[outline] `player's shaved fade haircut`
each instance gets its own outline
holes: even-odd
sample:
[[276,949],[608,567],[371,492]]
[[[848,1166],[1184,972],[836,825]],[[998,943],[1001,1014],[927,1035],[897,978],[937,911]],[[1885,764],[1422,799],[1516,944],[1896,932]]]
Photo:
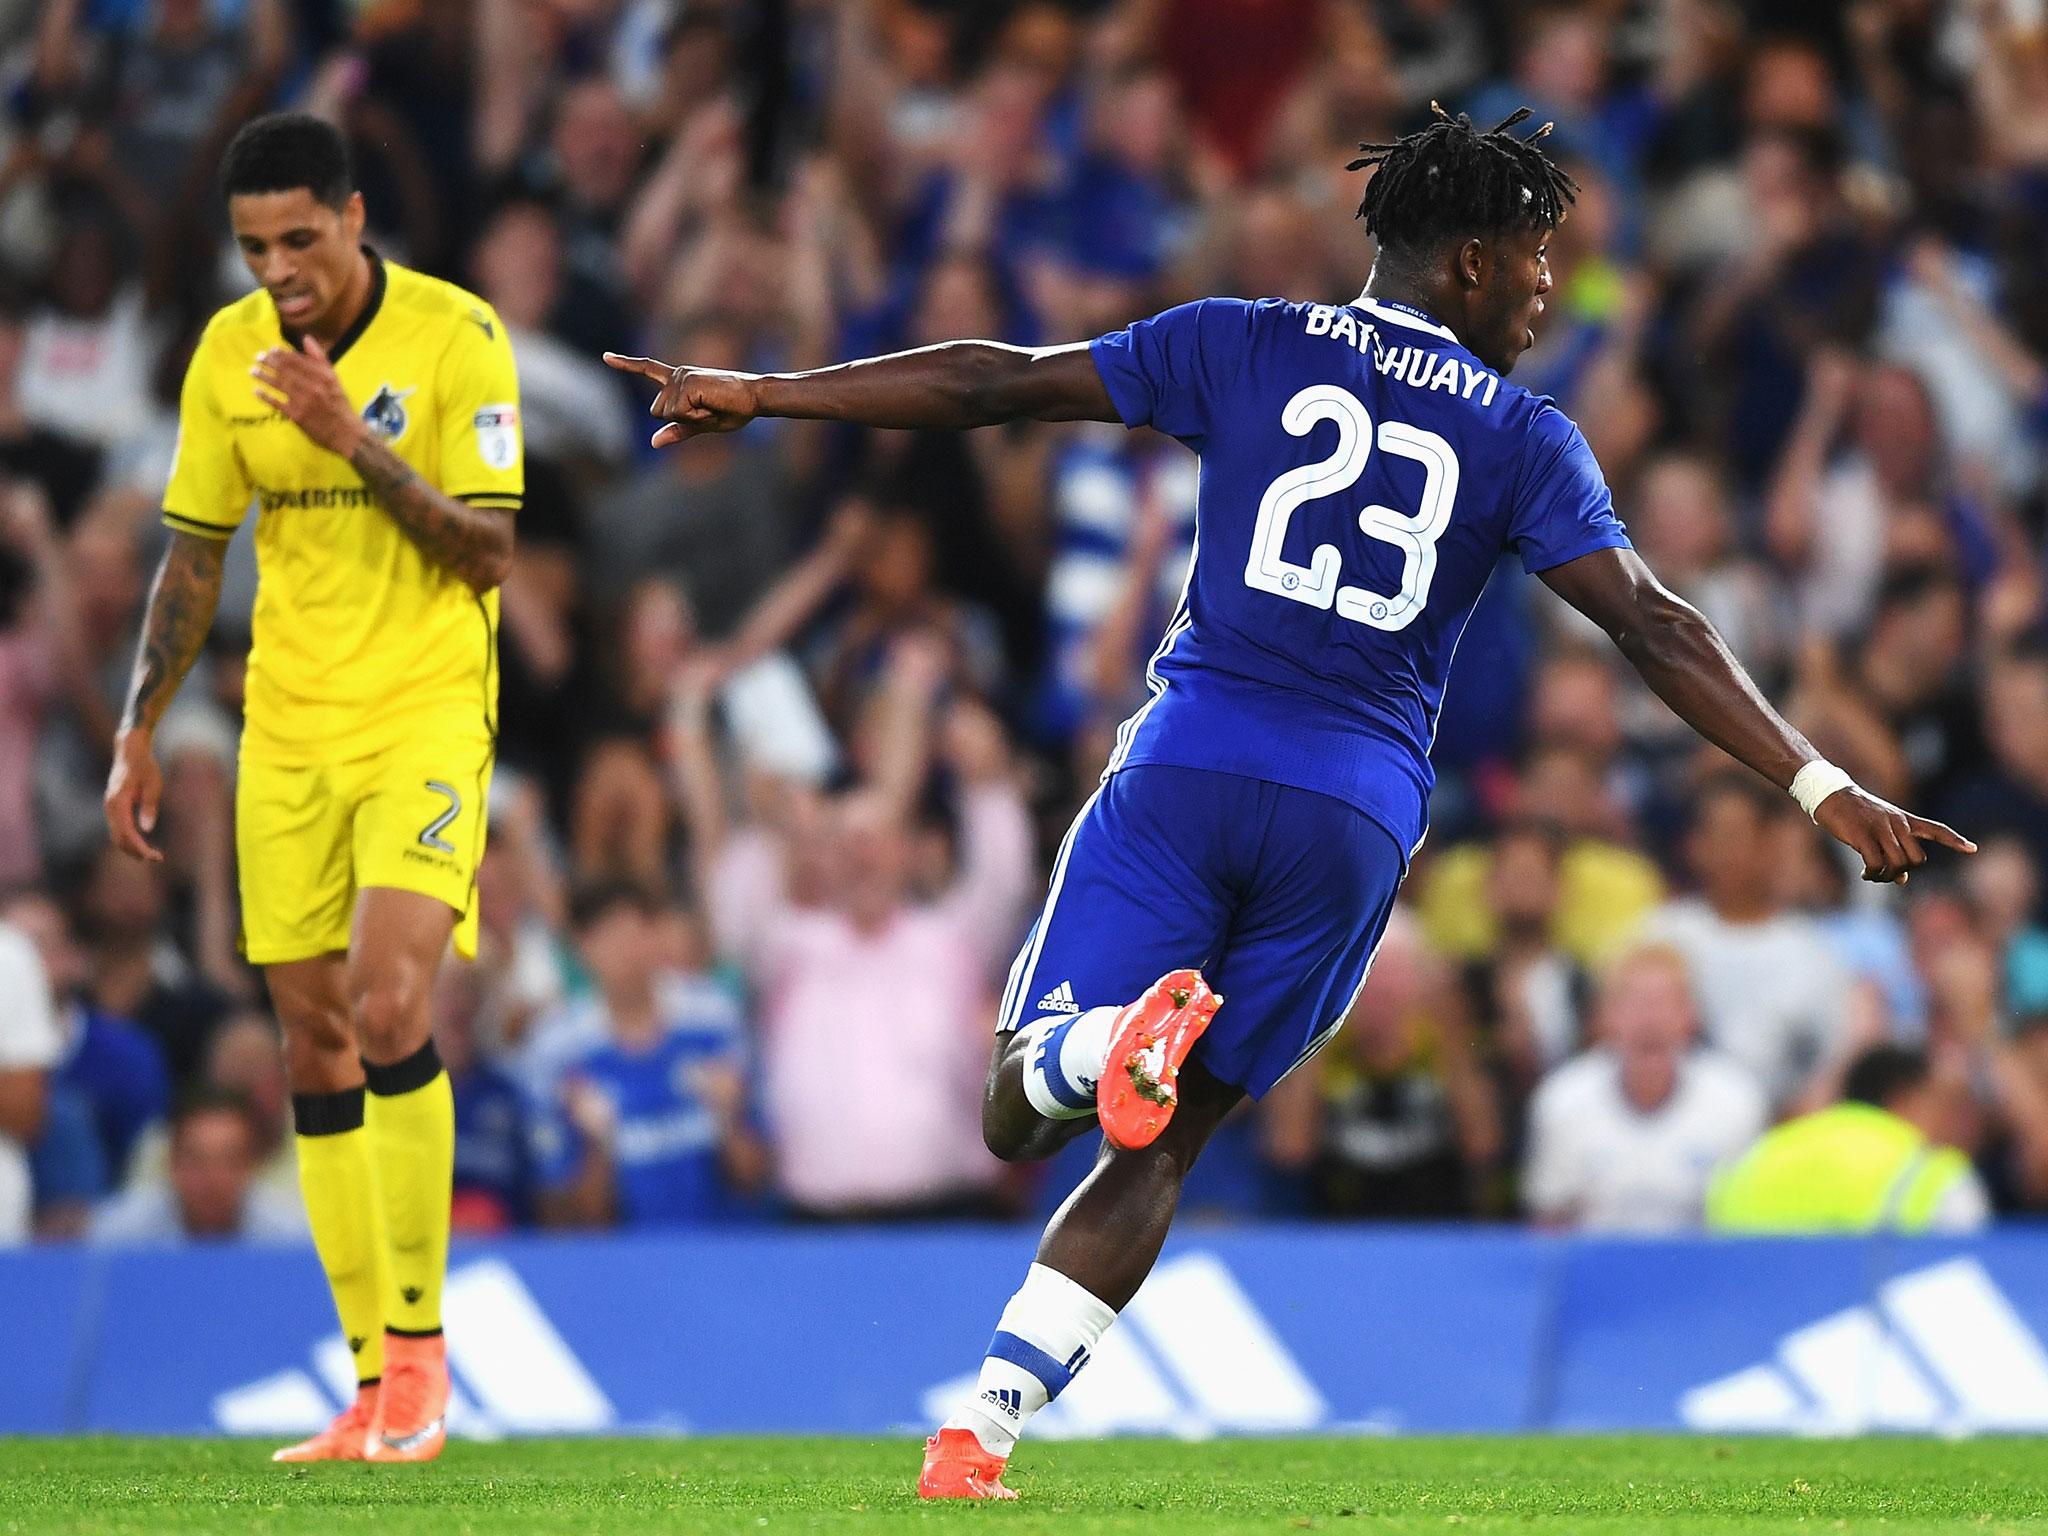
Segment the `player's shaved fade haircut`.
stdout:
[[306,188],[318,202],[339,210],[356,189],[354,167],[346,139],[333,124],[306,112],[285,112],[258,117],[242,127],[231,140],[223,159],[220,178],[224,196],[280,192]]
[[1525,137],[1511,132],[1533,114],[1527,106],[1516,111],[1491,131],[1480,132],[1464,112],[1453,116],[1432,101],[1433,120],[1425,127],[1386,144],[1360,144],[1361,156],[1346,167],[1352,171],[1377,167],[1365,190],[1357,215],[1383,251],[1416,255],[1453,240],[1517,230],[1554,229],[1577,194],[1576,183],[1537,143],[1555,126],[1547,122]]

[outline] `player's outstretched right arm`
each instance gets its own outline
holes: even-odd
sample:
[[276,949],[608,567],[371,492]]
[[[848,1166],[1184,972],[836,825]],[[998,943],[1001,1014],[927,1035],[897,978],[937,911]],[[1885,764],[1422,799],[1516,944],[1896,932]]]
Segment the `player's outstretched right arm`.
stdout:
[[161,774],[153,756],[152,732],[208,637],[219,600],[227,541],[174,530],[153,583],[127,700],[114,742],[112,767],[104,799],[105,814],[114,845],[133,856],[157,862],[163,855],[146,841],[154,827],[161,790]]
[[1826,761],[1763,697],[1709,620],[1662,585],[1632,549],[1610,547],[1541,571],[1551,588],[1603,628],[1657,695],[1702,736],[1798,798],[1818,825],[1862,857],[1864,880],[1900,883],[1927,859],[1923,841],[1972,853],[1976,846],[1946,825],[1914,815],[1864,791]]
[[1032,349],[985,341],[957,341],[803,372],[766,375],[672,365],[655,359],[606,353],[605,361],[616,369],[641,375],[661,387],[649,413],[667,423],[653,435],[653,446],[664,447],[703,433],[729,432],[758,417],[843,421],[885,428],[971,428],[1022,419],[1121,421],[1086,343]]

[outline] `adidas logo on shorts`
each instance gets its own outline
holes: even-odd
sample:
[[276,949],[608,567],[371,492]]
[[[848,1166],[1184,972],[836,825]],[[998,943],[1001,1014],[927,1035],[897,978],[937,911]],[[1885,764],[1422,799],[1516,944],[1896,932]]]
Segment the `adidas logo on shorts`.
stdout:
[[1039,1010],[1049,1012],[1077,1013],[1081,1011],[1075,999],[1069,982],[1064,981],[1041,998],[1037,1005]]

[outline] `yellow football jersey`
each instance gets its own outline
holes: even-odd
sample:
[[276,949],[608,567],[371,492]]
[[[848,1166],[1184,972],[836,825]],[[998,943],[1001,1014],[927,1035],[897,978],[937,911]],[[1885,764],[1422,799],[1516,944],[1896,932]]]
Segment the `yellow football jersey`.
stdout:
[[[216,313],[199,342],[183,383],[178,450],[163,503],[172,528],[225,540],[255,506],[259,584],[247,681],[243,754],[250,760],[291,764],[343,761],[382,751],[425,730],[496,734],[498,592],[482,595],[422,554],[344,459],[321,447],[258,397],[250,370],[258,354],[284,340],[273,302],[261,289]],[[465,501],[516,511],[524,486],[515,360],[505,330],[488,304],[458,287],[373,257],[373,293],[360,319],[328,351],[340,382],[376,435],[430,484]]]

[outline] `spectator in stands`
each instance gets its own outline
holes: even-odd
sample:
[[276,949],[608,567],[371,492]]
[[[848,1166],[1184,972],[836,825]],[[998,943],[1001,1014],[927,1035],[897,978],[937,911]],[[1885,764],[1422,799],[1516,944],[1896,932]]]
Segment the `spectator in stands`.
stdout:
[[480,231],[473,258],[477,290],[503,320],[518,359],[522,426],[527,454],[582,468],[613,469],[623,462],[630,449],[629,420],[612,374],[599,363],[546,330],[560,297],[561,241],[555,214],[545,201],[527,196],[503,202]]
[[80,0],[53,0],[41,18],[34,85],[53,99],[75,94],[105,112],[106,158],[120,166],[140,196],[171,202],[166,215],[206,194],[210,184],[209,151],[217,151],[237,123],[262,101],[286,63],[289,27],[284,0],[250,0],[234,7],[201,0],[172,0],[160,5],[86,5]]
[[[1061,457],[1052,427],[1029,428],[1001,434],[969,434],[924,428],[872,440],[862,466],[866,499],[884,518],[913,513],[928,539],[928,580],[971,611],[984,610],[1001,629],[1010,661],[1035,662],[1043,608],[1059,577],[1043,570],[1047,518],[1067,515],[1048,479],[1059,471],[1048,463]],[[1012,313],[993,261],[982,253],[955,250],[938,257],[924,272],[903,344],[920,347],[962,338],[1017,335],[1024,324]],[[1077,431],[1094,434],[1098,451],[1107,443],[1145,453],[1145,436],[1099,425]],[[1155,438],[1150,455],[1171,454],[1187,471],[1191,510],[1193,464],[1175,446]],[[1038,286],[1042,289],[1074,287],[1063,275]],[[1114,507],[1098,507],[1097,518],[1114,519]]]
[[1963,887],[1992,951],[2002,1010],[2009,1019],[2048,1013],[2048,931],[2036,919],[2043,873],[2030,859],[2024,845],[2010,836],[1995,835],[1980,841],[1979,852],[1964,871]]
[[1702,1220],[1711,1176],[1746,1150],[1766,1126],[1763,1092],[1744,1068],[1713,1051],[1695,1048],[1696,1014],[1684,958],[1673,949],[1646,945],[1616,959],[1602,978],[1595,1024],[1597,1045],[1547,1076],[1532,1102],[1522,1192],[1525,1208],[1542,1223],[1605,1230],[1666,1231],[1697,1227]]
[[1878,587],[1868,634],[1857,649],[1853,672],[1856,691],[1898,744],[1903,770],[1902,791],[1918,803],[1935,803],[1953,786],[1982,767],[1986,756],[1968,676],[1970,616],[1967,588],[1951,568],[1938,564],[1918,562],[1894,566]]
[[[1627,817],[1614,800],[1597,761],[1571,745],[1555,744],[1533,749],[1524,760],[1502,810],[1510,819],[1548,823],[1563,829],[1567,840],[1559,871],[1559,889],[1550,925],[1551,942],[1581,966],[1594,966],[1630,941],[1643,920],[1664,898],[1664,883],[1653,861],[1618,838],[1631,830]],[[1418,911],[1434,948],[1461,961],[1493,954],[1499,938],[1488,893],[1492,855],[1486,844],[1474,841],[1436,856],[1419,878]]]
[[[686,591],[705,635],[718,639],[729,633],[773,580],[791,542],[791,474],[782,437],[769,425],[732,435],[707,438],[689,453],[666,455],[593,504],[587,574],[594,594],[611,599],[648,574],[663,575]],[[676,352],[715,367],[743,367],[747,360],[745,335],[731,320],[707,313],[683,324],[671,340]]]
[[[230,1012],[210,1034],[197,1075],[185,1090],[188,1095],[207,1094],[231,1097],[241,1106],[250,1136],[252,1199],[281,1221],[295,1211],[303,1224],[303,1195],[298,1174],[281,1032],[269,1013],[252,1007]],[[134,1150],[126,1174],[126,1189],[164,1186],[170,1178],[171,1128],[161,1121],[146,1132]]]
[[1259,25],[1247,28],[1229,0],[1168,0],[1136,9],[1147,29],[1142,39],[1157,49],[1162,65],[1177,84],[1201,147],[1220,156],[1234,176],[1241,177],[1258,162],[1274,119],[1289,91],[1314,56],[1321,6],[1314,0],[1276,0],[1261,7]]
[[[2004,832],[2023,844],[2036,870],[2048,869],[2048,635],[2037,630],[1992,661],[1983,688],[1983,720],[1992,755],[1991,765],[1959,786],[1940,813],[1972,828],[1977,836]],[[2037,918],[2048,920],[2048,882],[2044,882],[2035,909]]]
[[1847,1048],[1846,975],[1834,951],[1811,918],[1788,909],[1775,855],[1774,828],[1797,808],[1763,781],[1730,773],[1711,778],[1697,790],[1683,850],[1699,894],[1674,900],[1647,920],[1644,937],[1671,945],[1684,957],[1699,1002],[1705,1041],[1754,1074],[1774,1112],[1824,1102],[1830,1077]]
[[1476,1062],[1451,976],[1424,944],[1418,927],[1406,907],[1397,907],[1330,1059],[1293,1073],[1268,1096],[1283,1106],[1268,1145],[1279,1167],[1308,1169],[1314,1209],[1327,1216],[1415,1219],[1469,1216],[1481,1209],[1485,1183],[1501,1147],[1501,1126],[1491,1090]]
[[[1943,505],[1937,468],[1941,442],[1926,386],[1914,373],[1896,366],[1865,369],[1849,356],[1822,348],[1809,363],[1804,399],[1770,492],[1767,513],[1770,548],[1787,569],[1799,573],[1797,591],[1803,623],[1822,635],[1843,640],[1868,628],[1887,564],[1955,564],[1962,552],[1957,535],[1982,520],[1971,504]],[[1835,439],[1849,429],[1853,451],[1833,458]]]
[[158,1041],[176,1085],[190,1081],[200,1068],[211,1032],[233,1006],[229,997],[198,974],[167,932],[168,902],[159,866],[142,864],[103,844],[88,865],[75,905],[78,929],[90,955],[87,987],[90,1004],[108,1014],[134,1020]]
[[1804,727],[1826,741],[1880,793],[1936,804],[1984,767],[1985,751],[1967,671],[1970,644],[1968,592],[1948,566],[1922,560],[1895,566],[1879,582],[1867,631],[1842,655],[1825,642],[1810,645],[1803,661],[1795,707]]
[[[1001,727],[985,709],[960,701],[937,718],[936,703],[947,662],[942,647],[899,644],[880,692],[869,781],[829,803],[818,840],[792,840],[765,869],[753,854],[759,842],[729,834],[703,710],[688,712],[677,758],[716,931],[727,935],[760,998],[763,1108],[774,1141],[779,1188],[794,1209],[813,1218],[902,1217],[991,1212],[1000,1168],[981,1143],[980,1102],[996,976],[1020,934],[1031,869],[1031,831]],[[927,900],[915,897],[918,845],[911,824],[936,734],[939,759],[955,784],[956,850],[943,889]]]
[[569,812],[570,855],[575,876],[585,882],[623,879],[654,887],[665,879],[672,815],[655,758],[656,738],[674,676],[699,648],[695,615],[687,596],[673,580],[655,574],[637,581],[614,611],[617,627],[602,650],[602,667],[582,703],[580,734],[586,749],[576,775]]
[[1598,777],[1606,800],[1614,806],[1621,825],[1632,825],[1643,794],[1641,767],[1631,760],[1630,744],[1624,720],[1624,691],[1619,669],[1605,653],[1582,647],[1560,647],[1543,661],[1536,674],[1530,696],[1525,728],[1532,751],[1561,749],[1577,756],[1587,773]]
[[1549,823],[1526,819],[1506,824],[1491,841],[1485,898],[1494,938],[1491,948],[1463,968],[1472,1013],[1491,1052],[1518,1097],[1579,1048],[1588,990],[1585,969],[1557,946],[1552,936],[1562,889],[1567,842],[1562,830]]
[[[1624,103],[1604,91],[1614,30],[1610,17],[1591,7],[1530,5],[1513,18],[1511,78],[1478,88],[1471,99],[1474,117],[1496,122],[1520,105],[1531,105],[1541,118],[1555,120],[1560,154],[1595,158],[1607,179],[1633,181],[1632,143]],[[1627,202],[1635,203],[1633,185]]]
[[28,1150],[43,1133],[50,1076],[62,1053],[62,1040],[50,983],[31,937],[14,927],[0,921],[0,1248],[24,1241],[30,1233],[33,1199]]
[[984,698],[997,696],[1002,679],[1001,646],[986,612],[951,595],[935,580],[933,531],[923,516],[882,486],[857,489],[840,502],[815,548],[770,588],[731,639],[718,670],[722,672],[786,646],[807,631],[814,631],[805,649],[818,705],[860,758],[863,718],[873,707],[898,651],[910,648],[929,658],[938,671],[935,684]]
[[0,287],[0,479],[32,484],[44,497],[58,526],[69,528],[79,517],[99,480],[102,456],[93,446],[32,420],[26,411],[20,377],[25,348],[27,309],[18,294]]
[[45,730],[66,698],[96,720],[105,721],[87,674],[78,605],[63,544],[42,491],[29,483],[0,480],[0,887],[29,883],[41,876],[43,865],[42,835],[32,801],[37,747]]
[[1699,452],[1663,451],[1645,464],[1630,502],[1629,535],[1661,581],[1706,613],[1751,674],[1771,677],[1783,659],[1784,643],[1781,596],[1765,571],[1741,552],[1725,486],[1716,467]]
[[2023,1099],[2042,1110],[2011,1124],[1994,1124],[1990,1141],[1978,1160],[2002,1208],[2034,1213],[2048,1208],[2048,1013],[2034,1013],[2012,1021],[2010,1034],[1998,1052],[1998,1084],[2001,1097],[2011,1100]]
[[468,1233],[493,1233],[532,1222],[534,1201],[534,1140],[530,1099],[517,1078],[483,1047],[481,1014],[486,996],[485,963],[445,967],[436,982],[434,1036],[449,1079],[454,1102],[455,1140],[452,1198],[453,1230]]
[[811,670],[825,717],[850,739],[896,644],[907,638],[937,647],[945,684],[983,698],[997,696],[1003,682],[1001,651],[994,628],[985,612],[950,595],[935,582],[933,535],[930,526],[915,510],[880,496],[850,557],[845,608],[825,625],[810,653]]
[[1930,1098],[1935,1116],[1920,1122],[1933,1141],[1957,1148],[1978,1161],[1989,1177],[1994,1201],[2009,1208],[2039,1207],[2048,1197],[2048,1083],[2036,1069],[2039,1059],[2035,1046],[2021,1040],[2001,986],[1998,935],[1982,905],[1946,881],[1916,897],[1911,913],[1915,957],[1927,983],[1929,1003],[1925,1050],[1930,1064]]
[[109,213],[78,211],[64,222],[41,302],[30,311],[18,384],[25,413],[43,426],[112,453],[145,429],[155,409],[150,396],[152,344],[143,289],[133,278],[137,267],[127,233]]
[[1982,1228],[1992,1216],[1984,1185],[1963,1152],[1941,1142],[1948,1119],[1942,1093],[1924,1052],[1879,1045],[1856,1059],[1845,1074],[1843,1102],[1793,1119],[1773,1130],[1716,1181],[1707,1203],[1708,1222],[1715,1230],[1748,1232],[1903,1231],[1967,1232]]
[[171,1121],[167,1177],[135,1184],[94,1215],[87,1235],[101,1244],[159,1244],[236,1239],[301,1242],[307,1235],[303,1211],[256,1181],[259,1132],[246,1101],[227,1090],[200,1087],[181,1101]]
[[577,480],[552,463],[528,452],[517,546],[500,595],[498,773],[541,780],[538,792],[545,802],[566,802],[572,791],[577,758],[565,747],[574,739],[589,678],[582,674],[584,613],[580,565],[584,540],[584,521]]
[[[8,838],[10,854],[39,853],[43,867],[54,872],[72,868],[105,838],[104,812],[97,787],[128,669],[146,581],[133,522],[135,507],[115,495],[97,496],[67,535],[33,560],[31,594],[3,642],[17,664],[24,655],[14,642],[34,638],[26,650],[46,668],[34,736],[21,738],[19,750],[33,747],[36,823],[30,840],[17,846]],[[22,505],[18,529],[26,532],[40,520],[33,505]],[[6,729],[0,727],[0,744],[12,745]],[[41,543],[40,530],[24,544]],[[17,697],[17,708],[34,702]]]
[[[1856,889],[1855,869],[1836,856],[1836,847],[1814,826],[1797,816],[1778,819],[1772,839],[1778,886],[1787,907],[1810,915],[1848,977],[1850,989],[1845,998],[1846,1039],[1911,1043],[1925,1039],[1929,1006],[1927,981],[1917,968],[1897,904],[1865,902]],[[1917,899],[1924,887],[1916,882],[1912,893]]]
[[[1702,405],[1714,410],[1738,488],[1747,493],[1763,484],[1780,452],[1806,451],[1800,434],[1810,427],[1822,462],[1857,384],[1853,369],[1817,403],[1805,373],[1811,358],[1861,344],[1872,326],[1885,254],[1854,217],[1844,195],[1844,147],[1835,129],[1768,126],[1751,134],[1742,149],[1743,196],[1749,223],[1728,230],[1742,245],[1741,254],[1711,270],[1690,310],[1690,324],[1709,373],[1698,382]],[[1830,583],[1807,607],[1807,620],[1832,633],[1856,622],[1867,586]],[[1797,535],[1808,531],[1839,547],[1828,523],[1790,513],[1782,522],[1773,508],[1774,552],[1802,568],[1811,545]],[[1801,410],[1817,413],[1794,424]]]
[[[480,74],[510,61],[480,58],[476,33],[484,25],[481,6],[377,6],[360,12],[354,49],[333,52],[333,66],[315,87],[310,109],[336,118],[348,136],[372,217],[387,222],[408,265],[452,277],[499,178],[479,172],[473,131]],[[318,22],[300,6],[294,19],[299,36]],[[548,23],[534,15],[525,30],[528,46]],[[337,26],[355,19],[345,12],[322,18]],[[328,108],[323,85],[338,99]]]
[[33,941],[51,989],[62,1047],[50,1078],[46,1126],[33,1156],[39,1228],[47,1234],[75,1235],[82,1227],[90,1207],[120,1185],[142,1135],[167,1115],[172,1091],[162,1054],[154,1039],[132,1022],[89,1007],[82,1001],[86,961],[61,904],[38,892],[28,890],[0,903],[0,919]]
[[1158,434],[1087,427],[1071,436],[1052,458],[1046,491],[1053,541],[1045,584],[1046,674],[1042,706],[1045,729],[1055,739],[1076,739],[1076,775],[1085,782],[1107,760],[1117,726],[1143,699],[1143,665],[1178,600],[1195,526],[1196,463]]
[[476,965],[465,973],[476,996],[466,1007],[493,1053],[510,1053],[524,1042],[535,1019],[561,1005],[570,967],[565,886],[547,819],[547,801],[539,785],[502,766],[494,775],[486,850],[478,875],[479,945]]
[[218,1025],[209,1038],[202,1079],[209,1088],[235,1095],[245,1104],[254,1136],[254,1182],[276,1209],[287,1210],[302,1205],[303,1195],[298,1173],[282,1033],[276,1020],[267,1012],[252,1007],[235,1010]]
[[546,152],[536,156],[535,182],[558,199],[567,285],[556,321],[557,332],[587,358],[631,333],[631,307],[621,273],[618,237],[644,147],[615,85],[599,74],[563,81],[552,104]]
[[571,905],[578,950],[595,994],[537,1026],[525,1060],[538,1099],[534,1107],[539,1213],[551,1226],[662,1225],[728,1218],[765,1175],[765,1155],[751,1121],[744,1014],[729,992],[710,976],[662,972],[662,904],[637,887],[615,882],[583,890]]

